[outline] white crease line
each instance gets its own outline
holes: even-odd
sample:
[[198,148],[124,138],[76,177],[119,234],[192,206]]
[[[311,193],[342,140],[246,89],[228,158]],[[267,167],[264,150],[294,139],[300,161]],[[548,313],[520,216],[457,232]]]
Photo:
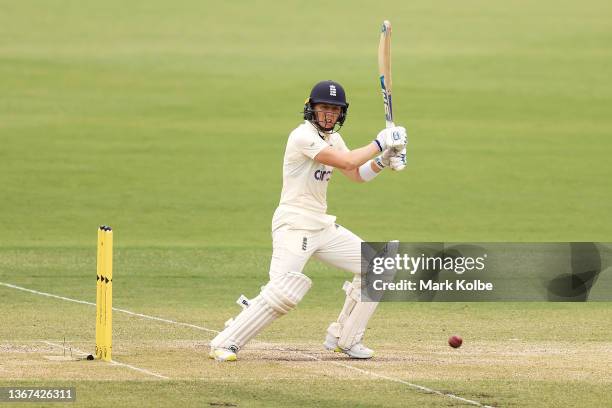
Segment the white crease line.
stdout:
[[[461,401],[467,403],[485,408],[495,408],[488,405],[484,405],[476,401],[467,399],[450,393],[446,393],[423,386],[405,381],[398,378],[395,378],[376,373],[361,369],[360,368],[334,361],[329,361],[329,363],[350,369],[358,371],[364,374],[376,377],[390,381],[400,383],[416,389],[420,390],[424,392],[438,395]],[[317,360],[322,361],[321,358]]]
[[253,340],[251,343],[269,346],[278,351],[293,352],[316,361],[335,365],[360,372],[363,374],[372,376],[394,382],[400,383],[427,393],[443,396],[484,408],[495,408],[495,407],[484,405],[476,401],[467,399],[450,393],[446,393],[423,386],[405,381],[398,378],[390,377],[370,371],[336,361],[324,360],[316,356],[294,350],[289,350],[279,347],[274,344]]
[[[138,367],[124,363],[119,362],[115,360],[111,360],[110,363],[113,365],[121,366],[149,375],[162,379],[169,379],[169,377]],[[48,341],[40,341],[43,343],[55,347],[64,349],[63,345],[55,343]],[[90,354],[75,348],[71,346],[71,350],[79,355],[86,356]]]
[[[360,372],[367,375],[406,385],[417,390],[446,397],[474,405],[486,408],[493,408],[493,407],[449,393],[445,393],[416,384],[411,383],[400,379],[387,376],[335,361],[323,360],[313,355],[297,352],[299,354],[314,360],[335,365]],[[212,333],[220,333],[217,331],[204,327],[188,323],[181,322],[154,316],[147,315],[113,307],[113,310],[142,318],[188,327]],[[44,292],[34,290],[2,282],[0,282],[0,285],[44,296],[87,305],[96,306],[96,303],[73,299]],[[274,344],[257,341],[252,341],[252,343],[265,345],[269,345],[280,351],[291,352],[295,351],[283,349]],[[139,370],[139,369],[120,363],[115,363],[121,365]]]
[[[142,314],[119,308],[113,307],[113,310],[119,312],[134,316],[140,317],[146,319],[164,322],[166,323],[178,325],[216,334],[219,332],[214,330],[192,324],[172,320],[159,317]],[[39,295],[58,299],[71,302],[93,306],[96,307],[96,303],[74,299],[35,290],[26,288],[11,284],[0,282],[0,285],[15,289],[24,291]]]
[[204,331],[215,334],[219,333],[218,331],[214,330],[188,323],[173,320],[144,314],[134,312],[123,309],[113,307],[113,310],[124,313],[130,315],[152,320],[178,325],[195,329]]
[[69,298],[38,291],[10,284],[2,282],[0,282],[0,285],[36,294],[40,295],[59,299],[76,303],[84,304],[93,306],[97,305],[95,303],[79,300]]

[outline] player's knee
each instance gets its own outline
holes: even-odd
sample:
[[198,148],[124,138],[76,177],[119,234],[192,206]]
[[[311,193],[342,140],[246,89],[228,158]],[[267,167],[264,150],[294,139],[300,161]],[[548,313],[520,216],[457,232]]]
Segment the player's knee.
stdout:
[[343,284],[343,289],[345,292],[347,297],[351,299],[356,302],[359,302],[361,298],[360,296],[361,286],[361,278],[359,275],[355,275],[354,279],[351,282],[347,281]]
[[290,271],[275,279],[273,279],[262,289],[261,296],[271,308],[281,314],[285,314],[295,308],[297,304],[301,301],[312,285],[312,281],[305,275],[299,272]]

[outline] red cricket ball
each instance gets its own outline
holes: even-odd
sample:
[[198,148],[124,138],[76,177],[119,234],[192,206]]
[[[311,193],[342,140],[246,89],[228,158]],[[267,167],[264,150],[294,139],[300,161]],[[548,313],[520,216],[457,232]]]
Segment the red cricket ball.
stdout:
[[457,335],[453,335],[448,339],[448,343],[451,347],[455,348],[459,348],[462,344],[462,340],[463,341],[461,337]]

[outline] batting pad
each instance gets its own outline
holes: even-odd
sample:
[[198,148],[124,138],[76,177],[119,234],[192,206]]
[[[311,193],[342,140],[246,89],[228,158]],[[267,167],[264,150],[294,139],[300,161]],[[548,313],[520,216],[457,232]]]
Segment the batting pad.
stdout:
[[355,344],[359,343],[364,335],[367,323],[373,314],[378,304],[377,302],[360,303],[360,291],[361,279],[357,275],[352,282],[345,282],[343,288],[346,294],[345,302],[337,321],[331,324],[328,329],[328,333],[339,339],[337,344],[344,349],[349,349]]
[[[338,338],[338,346],[343,349],[348,350],[356,344],[362,341],[368,322],[374,313],[378,305],[378,302],[361,302],[361,277],[356,275],[352,282],[345,282],[343,288],[346,294],[346,299],[337,321],[331,324],[328,329],[328,333]],[[393,258],[397,253],[399,246],[399,241],[391,241],[385,247],[381,255]]]
[[364,336],[366,327],[368,322],[372,316],[378,305],[378,302],[359,302],[354,307],[348,318],[344,323],[342,328],[338,342],[338,346],[343,349],[348,350],[356,344],[360,342]]
[[272,322],[283,315],[294,309],[311,287],[312,281],[302,273],[296,272],[289,272],[279,278],[271,281],[263,287],[261,292],[258,296],[251,300],[251,304],[246,308],[220,333],[211,341],[211,346],[215,348],[225,348],[236,352]]

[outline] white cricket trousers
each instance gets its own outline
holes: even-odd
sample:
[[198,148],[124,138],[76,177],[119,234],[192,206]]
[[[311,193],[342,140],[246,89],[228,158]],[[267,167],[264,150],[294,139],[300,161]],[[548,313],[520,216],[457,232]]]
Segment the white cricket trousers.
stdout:
[[359,278],[361,273],[361,245],[362,239],[347,229],[337,224],[333,224],[323,230],[315,231],[291,229],[287,227],[280,227],[272,233],[273,243],[273,251],[269,273],[272,281],[290,271],[301,272],[311,256],[337,268],[351,272]]

